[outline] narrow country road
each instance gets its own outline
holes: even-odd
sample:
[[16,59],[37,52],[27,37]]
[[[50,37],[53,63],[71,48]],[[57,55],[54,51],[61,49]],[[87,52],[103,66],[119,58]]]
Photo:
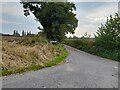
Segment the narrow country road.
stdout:
[[68,49],[69,55],[64,64],[58,65],[53,67],[41,69],[42,70],[26,72],[22,74],[19,74],[7,76],[2,78],[2,88],[118,88],[118,62],[113,61],[101,58],[84,52],[73,48],[68,46],[64,46]]

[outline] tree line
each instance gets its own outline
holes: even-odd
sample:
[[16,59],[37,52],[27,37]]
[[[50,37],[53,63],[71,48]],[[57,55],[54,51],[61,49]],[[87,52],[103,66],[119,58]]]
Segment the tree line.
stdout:
[[14,30],[13,32],[13,36],[30,36],[33,35],[31,32],[32,31],[26,32],[23,30],[21,35],[20,34],[17,30]]

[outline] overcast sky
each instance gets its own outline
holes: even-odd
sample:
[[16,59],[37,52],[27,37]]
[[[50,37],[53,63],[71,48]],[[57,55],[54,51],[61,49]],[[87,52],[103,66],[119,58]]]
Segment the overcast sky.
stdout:
[[[118,13],[118,3],[116,2],[75,2],[76,6],[76,10],[77,9],[75,13],[77,14],[77,17],[79,21],[78,23],[78,27],[76,28],[74,36],[75,35],[79,37],[82,36],[86,32],[91,35],[94,36],[94,34],[97,30],[100,25],[106,21],[106,18],[112,14],[113,16],[117,11]],[[21,30],[30,31],[33,33],[36,33],[40,30],[37,30],[37,28],[40,24],[39,23],[35,21],[35,17],[31,14],[30,16],[24,16],[23,9],[20,3],[18,2],[6,2],[2,3],[2,10],[0,10],[0,15],[2,15],[2,21],[0,18],[0,22],[2,25],[2,33],[11,34],[13,33],[13,30],[18,30],[19,34],[20,33],[23,31]],[[70,36],[69,34],[68,36]]]

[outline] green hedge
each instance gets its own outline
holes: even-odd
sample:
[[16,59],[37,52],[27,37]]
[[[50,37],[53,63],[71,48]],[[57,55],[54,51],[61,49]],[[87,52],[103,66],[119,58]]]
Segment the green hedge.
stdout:
[[84,39],[66,39],[64,42],[64,44],[68,45],[81,50],[95,55],[100,56],[104,58],[111,59],[112,60],[119,61],[120,63],[120,50],[117,49],[117,46],[115,50],[109,50],[111,49],[108,50],[98,46],[96,46],[95,41],[94,39],[90,40],[92,39],[88,39],[82,38]]

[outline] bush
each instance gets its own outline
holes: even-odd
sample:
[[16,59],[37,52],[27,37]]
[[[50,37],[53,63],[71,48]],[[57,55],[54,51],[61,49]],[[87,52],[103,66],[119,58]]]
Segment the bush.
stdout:
[[120,44],[120,18],[118,14],[116,14],[113,18],[112,14],[108,19],[107,17],[107,21],[104,26],[103,23],[97,32],[97,35],[95,35],[96,47],[100,48],[101,47],[104,49],[111,50],[115,50],[119,49],[120,51],[120,47],[118,47]]
[[109,58],[111,58],[115,60],[120,61],[120,18],[118,14],[116,12],[115,16],[113,16],[111,15],[108,19],[107,17],[107,21],[104,26],[103,23],[97,32],[97,35],[95,35],[96,48],[100,49],[99,50],[100,53],[101,51],[100,55],[104,56],[105,58],[105,56]]
[[119,49],[117,50],[110,50],[104,49],[101,47],[97,47],[95,41],[90,39],[86,39],[84,38],[82,39],[66,39],[64,42],[64,44],[68,45],[81,50],[95,55],[110,59],[117,61],[119,61],[120,63],[120,53]]

